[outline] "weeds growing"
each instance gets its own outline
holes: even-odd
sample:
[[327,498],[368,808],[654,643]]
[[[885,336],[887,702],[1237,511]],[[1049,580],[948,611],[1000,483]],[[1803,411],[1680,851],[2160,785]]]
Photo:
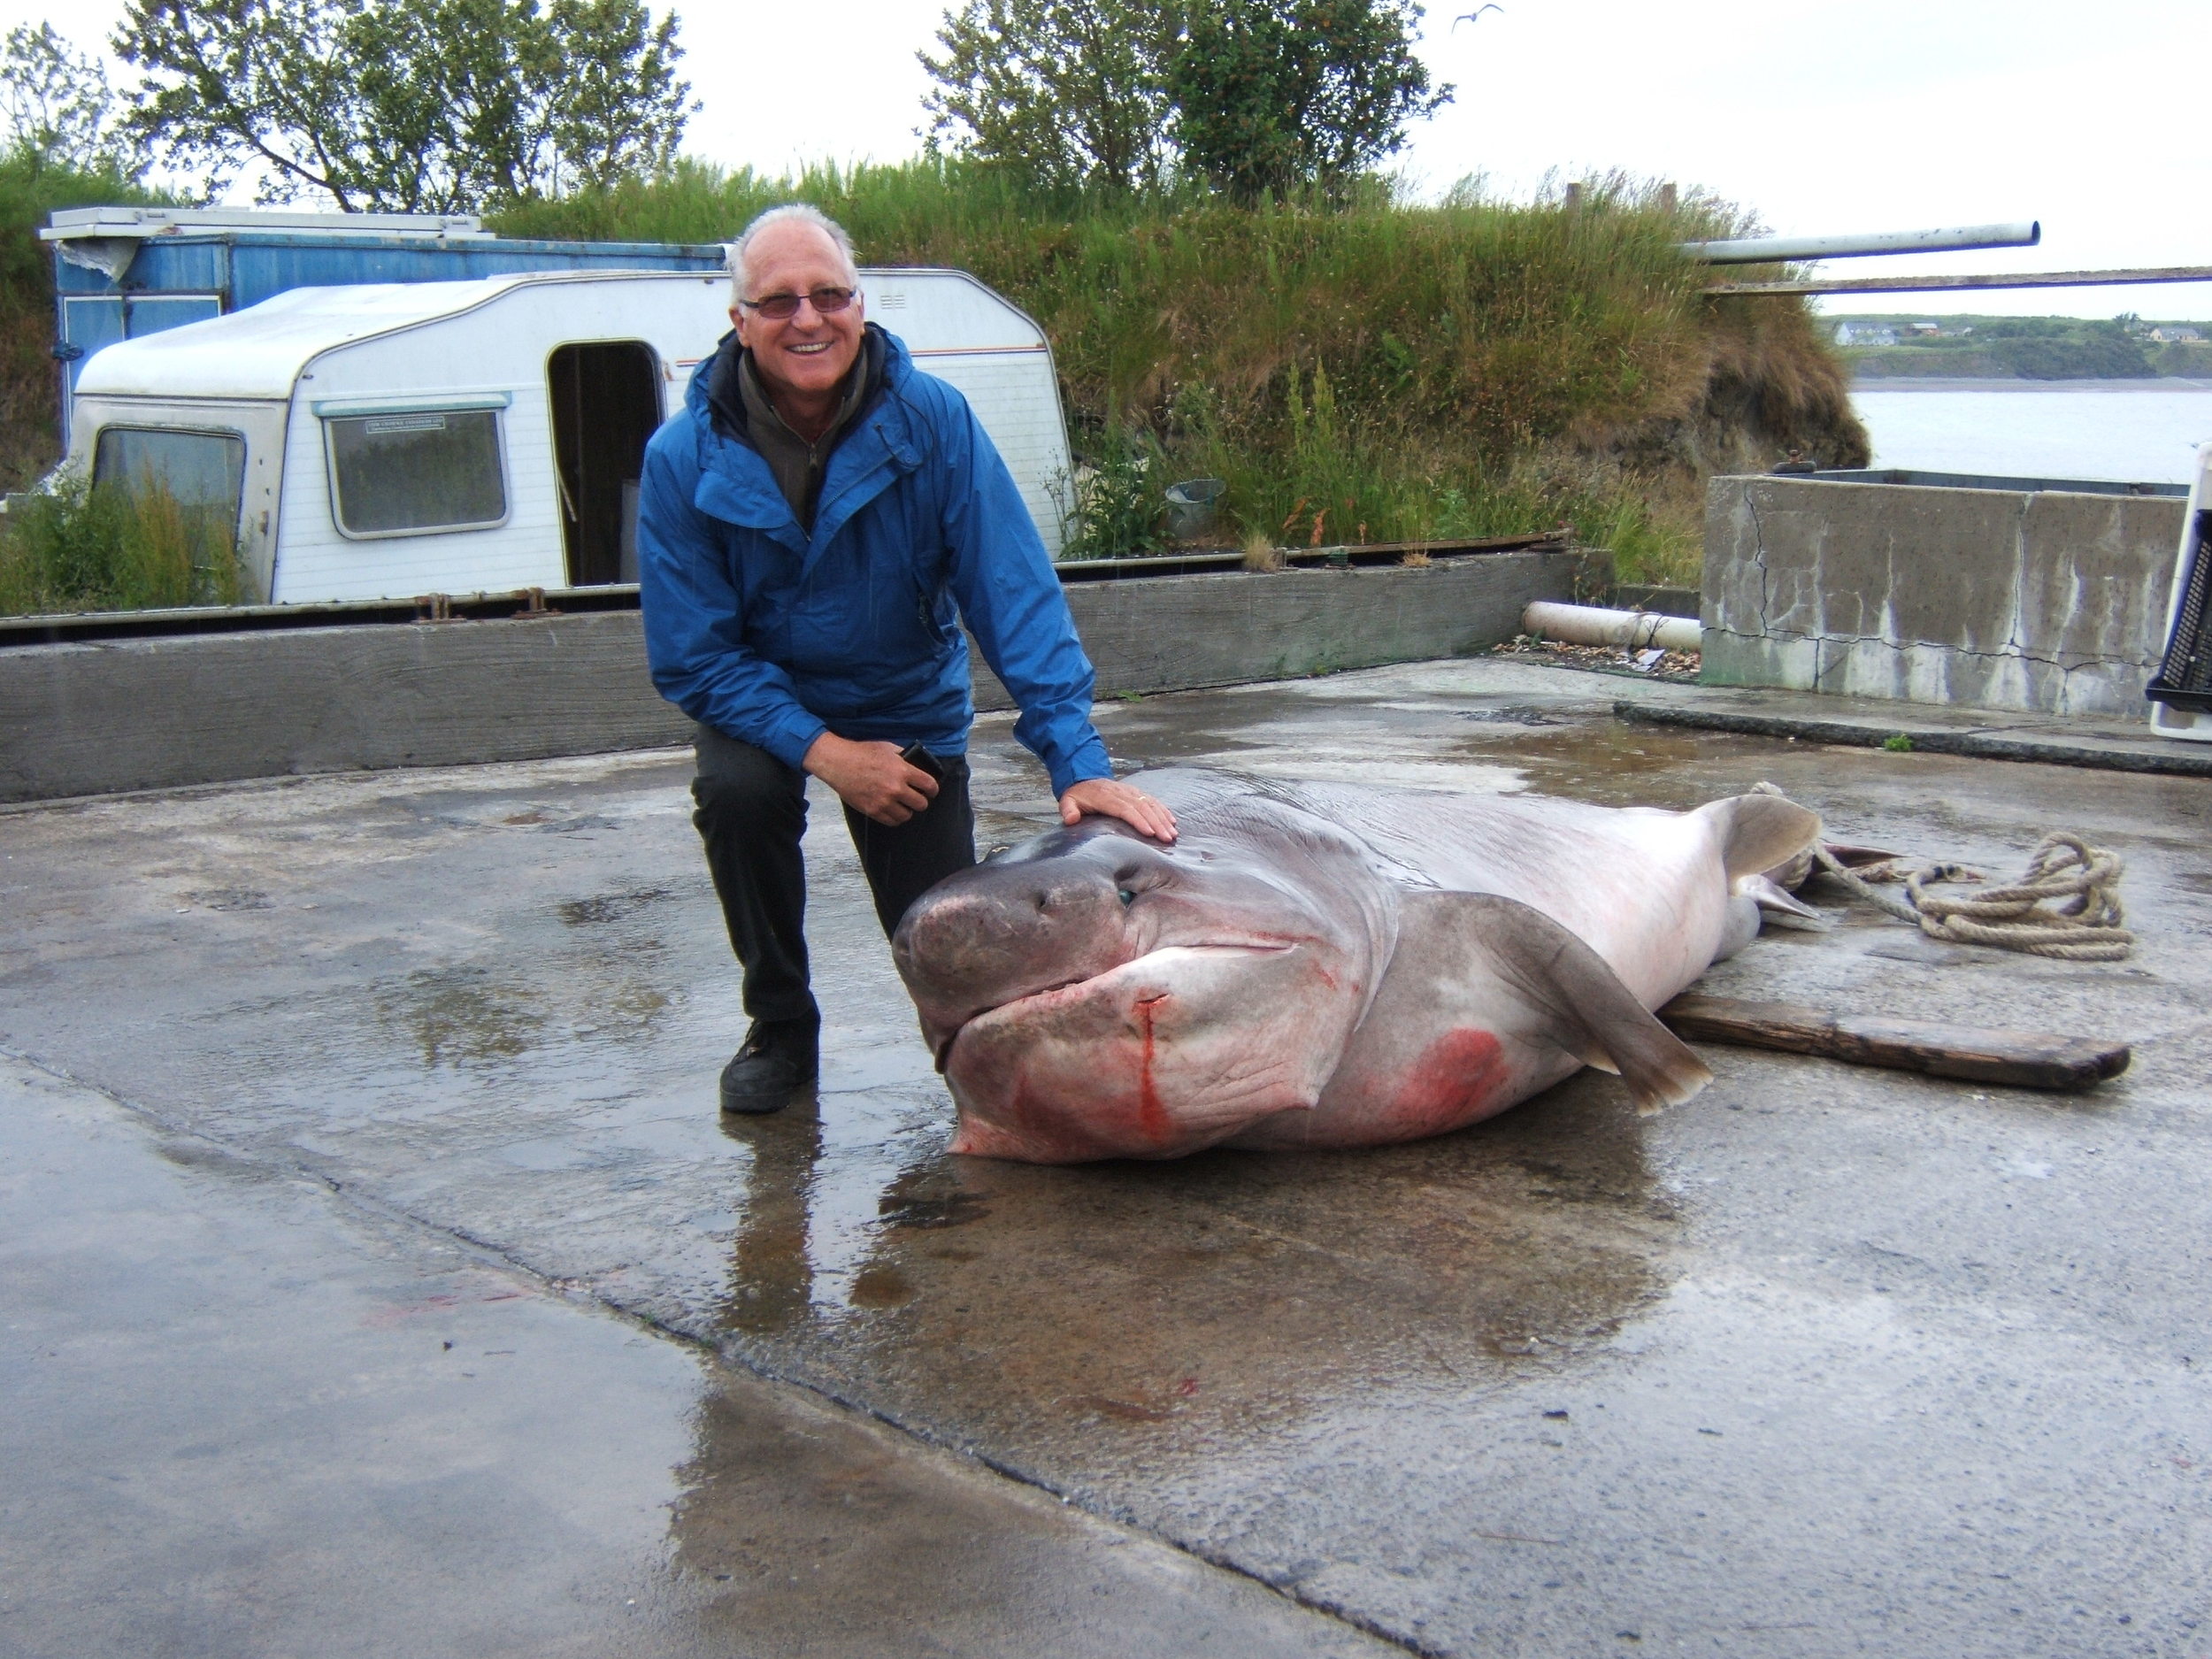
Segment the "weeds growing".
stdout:
[[1157,446],[1132,426],[1110,427],[1096,448],[1096,463],[1078,475],[1064,536],[1062,558],[1080,560],[1142,556],[1165,548],[1164,459]]
[[91,486],[74,472],[62,474],[50,494],[13,497],[0,526],[0,615],[237,604],[242,586],[236,557],[234,530],[225,516],[183,505],[155,480]]

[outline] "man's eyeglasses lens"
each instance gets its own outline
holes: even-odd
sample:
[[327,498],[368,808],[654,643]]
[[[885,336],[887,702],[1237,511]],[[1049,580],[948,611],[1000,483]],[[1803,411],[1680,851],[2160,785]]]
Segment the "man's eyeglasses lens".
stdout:
[[742,302],[748,308],[768,319],[780,320],[795,317],[803,298],[810,303],[818,315],[830,315],[841,311],[853,302],[856,290],[842,287],[821,287],[803,296],[788,293],[772,295],[760,300]]

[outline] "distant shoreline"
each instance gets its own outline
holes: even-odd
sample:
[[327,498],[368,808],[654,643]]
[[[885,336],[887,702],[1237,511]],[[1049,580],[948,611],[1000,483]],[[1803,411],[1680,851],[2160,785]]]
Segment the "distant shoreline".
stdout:
[[1882,391],[1909,392],[2024,392],[2043,394],[2078,392],[2136,393],[2147,392],[2212,392],[2212,379],[2169,377],[2095,380],[2038,380],[1986,377],[1916,377],[1883,375],[1855,378],[1850,388],[1855,395]]

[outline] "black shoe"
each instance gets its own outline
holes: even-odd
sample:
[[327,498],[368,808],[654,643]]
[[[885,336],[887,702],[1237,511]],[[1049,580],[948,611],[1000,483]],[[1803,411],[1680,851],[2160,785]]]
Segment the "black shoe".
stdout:
[[819,1017],[786,1021],[755,1021],[740,1048],[723,1069],[719,1086],[721,1110],[727,1113],[770,1114],[784,1107],[796,1091],[817,1078]]

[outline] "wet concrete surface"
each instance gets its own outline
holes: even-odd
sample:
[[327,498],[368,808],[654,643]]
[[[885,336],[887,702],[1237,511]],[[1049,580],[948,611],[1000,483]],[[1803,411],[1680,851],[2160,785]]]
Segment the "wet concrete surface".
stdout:
[[0,1378],[8,1408],[0,1417],[0,1652],[12,1655],[1209,1655],[1348,1659],[1394,1651],[1269,1592],[797,1390],[735,1370],[378,1207],[350,1204],[325,1184],[185,1133],[151,1131],[127,1107],[19,1061],[0,1061]]
[[[2047,1096],[1709,1048],[1719,1081],[1687,1108],[1640,1121],[1612,1079],[1590,1073],[1460,1135],[1375,1152],[1040,1169],[948,1156],[949,1103],[917,1036],[834,812],[816,811],[810,928],[827,1021],[819,1099],[772,1119],[718,1122],[712,1079],[744,1022],[684,797],[685,759],[671,753],[331,779],[20,810],[0,815],[0,1041],[277,1180],[312,1179],[545,1294],[610,1310],[866,1411],[1419,1651],[2212,1655],[2212,1332],[2204,1222],[2211,1193],[2212,783],[1914,754],[1897,755],[1614,722],[1611,679],[1482,659],[1103,705],[1109,743],[1130,760],[1683,807],[1769,780],[1824,814],[1838,837],[2017,871],[2043,829],[2067,826],[2124,853],[2138,956],[2124,964],[2064,964],[1938,944],[1871,913],[1841,909],[1832,933],[1769,933],[1701,988],[1871,1011],[2126,1037],[2136,1065],[2092,1097]],[[1013,840],[1046,810],[1043,787],[994,717],[979,728],[975,785],[987,840]],[[656,1534],[680,1562],[693,1545],[681,1502]],[[698,1463],[636,1450],[626,1480]]]

